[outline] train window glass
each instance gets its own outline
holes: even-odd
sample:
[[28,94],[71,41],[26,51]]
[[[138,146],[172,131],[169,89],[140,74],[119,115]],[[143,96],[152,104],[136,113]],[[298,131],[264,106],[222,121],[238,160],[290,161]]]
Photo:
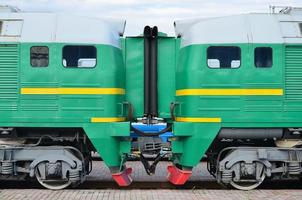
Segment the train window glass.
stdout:
[[47,67],[49,63],[49,48],[46,46],[32,46],[30,50],[30,62],[32,67]]
[[97,52],[96,47],[92,46],[84,45],[68,45],[63,47],[63,58],[62,63],[63,61],[63,66],[69,68],[92,68],[96,66],[96,64],[97,58],[96,60]]
[[207,49],[207,63],[209,68],[217,68],[215,69],[224,68],[239,68],[241,64],[241,51],[239,47],[227,46],[212,46]]
[[271,47],[256,47],[254,51],[254,58],[255,66],[258,68],[267,68],[272,67],[273,62],[272,49]]
[[302,23],[299,23],[300,34],[302,35]]

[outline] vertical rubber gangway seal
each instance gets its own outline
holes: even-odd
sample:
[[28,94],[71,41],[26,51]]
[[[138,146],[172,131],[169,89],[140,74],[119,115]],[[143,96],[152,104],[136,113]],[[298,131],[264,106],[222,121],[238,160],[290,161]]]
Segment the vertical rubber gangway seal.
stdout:
[[151,99],[150,106],[150,115],[153,117],[157,117],[158,115],[158,70],[158,29],[155,25],[152,29],[151,36],[152,34],[150,50],[151,54],[150,73],[150,95]]
[[152,29],[149,25],[144,28],[144,117],[152,118],[153,117],[157,117],[158,115],[158,83],[157,85],[158,79],[158,61],[157,63],[158,56],[158,29],[155,25]]
[[151,35],[152,30],[150,26],[145,26],[144,31],[144,72],[144,116],[147,117],[150,113],[150,64],[151,60],[150,51]]

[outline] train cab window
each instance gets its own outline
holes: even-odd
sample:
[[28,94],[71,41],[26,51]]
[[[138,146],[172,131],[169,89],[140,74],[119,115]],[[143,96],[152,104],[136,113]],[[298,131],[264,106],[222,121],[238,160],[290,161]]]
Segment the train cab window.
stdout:
[[32,46],[30,50],[30,62],[32,67],[47,67],[49,63],[49,48],[46,46]]
[[255,66],[258,68],[267,68],[272,67],[273,62],[272,49],[271,47],[256,47],[254,51],[254,58]]
[[212,46],[207,49],[207,63],[209,68],[217,68],[215,69],[224,68],[231,68],[229,69],[239,68],[241,64],[241,51],[239,47],[227,46]]
[[63,66],[67,68],[92,68],[96,66],[97,56],[97,52],[96,47],[92,46],[82,45],[68,45],[63,47],[63,58],[62,63],[63,61]]

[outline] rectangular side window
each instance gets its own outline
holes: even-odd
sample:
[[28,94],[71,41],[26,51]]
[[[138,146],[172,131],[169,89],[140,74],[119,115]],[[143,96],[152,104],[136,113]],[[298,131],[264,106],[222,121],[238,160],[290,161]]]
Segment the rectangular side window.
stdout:
[[227,46],[212,46],[207,49],[207,63],[209,68],[217,68],[215,69],[222,68],[239,68],[241,64],[241,51],[239,47]]
[[32,67],[47,67],[49,63],[49,48],[46,46],[32,46],[30,50],[30,62]]
[[256,47],[254,51],[254,62],[256,67],[259,68],[267,68],[272,67],[273,62],[272,49],[271,47]]
[[96,47],[92,46],[82,45],[68,45],[63,47],[63,58],[62,63],[63,61],[63,66],[69,68],[92,68],[96,66],[97,58],[96,60],[97,54],[97,52]]

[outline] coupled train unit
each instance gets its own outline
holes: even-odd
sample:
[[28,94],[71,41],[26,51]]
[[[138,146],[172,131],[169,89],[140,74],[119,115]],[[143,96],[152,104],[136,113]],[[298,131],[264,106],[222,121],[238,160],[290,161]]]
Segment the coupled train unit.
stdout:
[[74,187],[85,181],[92,168],[92,152],[97,152],[108,167],[117,185],[126,186],[132,183],[131,168],[127,168],[127,161],[135,158],[140,160],[149,176],[154,174],[158,163],[164,158],[172,161],[167,170],[167,178],[173,185],[184,185],[191,175],[194,167],[203,159],[207,161],[208,170],[221,184],[243,190],[249,190],[257,187],[266,179],[300,179],[302,168],[302,8],[286,7],[279,12],[243,14],[217,18],[182,20],[174,22],[176,37],[160,32],[157,27],[146,26],[141,35],[133,37],[123,36],[126,21],[85,17],[64,14],[23,12],[10,7],[1,7],[0,12],[0,180],[27,180],[35,177],[42,186],[51,189],[62,189],[70,186]]

